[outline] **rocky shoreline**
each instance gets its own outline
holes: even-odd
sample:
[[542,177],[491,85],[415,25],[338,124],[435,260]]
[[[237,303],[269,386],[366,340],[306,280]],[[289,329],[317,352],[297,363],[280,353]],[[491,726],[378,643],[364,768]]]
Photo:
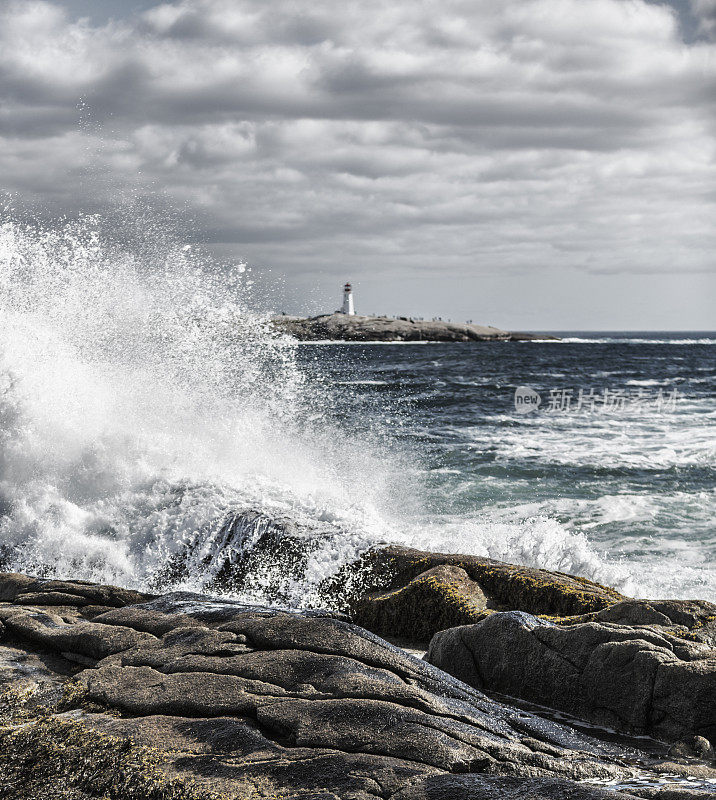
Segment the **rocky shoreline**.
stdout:
[[557,340],[557,337],[541,334],[511,332],[488,326],[438,321],[420,320],[408,317],[395,318],[353,315],[335,313],[307,318],[283,315],[272,319],[271,324],[276,330],[290,335],[302,341],[333,341],[400,342],[421,341],[444,342]]
[[[353,619],[338,611],[287,611],[187,593],[154,595],[79,581],[44,580],[13,573],[0,573],[0,796],[9,800],[292,798],[299,800],[598,799],[707,800],[716,790],[713,746],[716,740],[716,606],[699,601],[635,601],[585,579],[470,557],[382,547],[344,569],[342,603]],[[422,661],[379,637],[375,631],[429,648]],[[573,718],[612,728],[611,734]]]

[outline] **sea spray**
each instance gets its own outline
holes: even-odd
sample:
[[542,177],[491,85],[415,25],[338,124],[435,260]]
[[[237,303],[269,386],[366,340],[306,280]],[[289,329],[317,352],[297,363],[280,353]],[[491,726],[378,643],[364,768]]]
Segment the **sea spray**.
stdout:
[[209,537],[236,508],[251,507],[327,520],[352,531],[333,560],[349,557],[377,532],[384,481],[373,479],[388,467],[385,454],[372,456],[369,447],[355,448],[338,429],[325,428],[332,396],[317,383],[309,384],[295,362],[293,341],[272,332],[262,317],[250,312],[242,302],[243,266],[219,269],[188,246],[161,238],[153,249],[142,248],[141,256],[103,235],[103,219],[87,217],[51,229],[8,222],[2,226],[0,244],[0,350],[2,383],[1,533],[5,564],[16,569],[144,586],[169,558],[201,532]]
[[[203,252],[140,215],[134,226],[91,215],[51,227],[6,221],[0,229],[0,553],[2,568],[161,590],[180,588],[230,593],[254,601],[306,606],[322,604],[320,586],[368,547],[388,541],[433,550],[470,553],[579,574],[631,591],[634,585],[628,566],[601,558],[583,532],[574,531],[541,506],[505,511],[483,503],[457,513],[432,507],[424,482],[431,469],[423,440],[394,434],[411,430],[411,403],[389,404],[390,381],[347,377],[323,347],[312,363],[295,342],[272,331],[267,318],[252,311],[246,299],[251,278],[242,265],[218,264]],[[507,426],[497,439],[476,443],[486,452],[502,446],[519,447],[518,432]]]

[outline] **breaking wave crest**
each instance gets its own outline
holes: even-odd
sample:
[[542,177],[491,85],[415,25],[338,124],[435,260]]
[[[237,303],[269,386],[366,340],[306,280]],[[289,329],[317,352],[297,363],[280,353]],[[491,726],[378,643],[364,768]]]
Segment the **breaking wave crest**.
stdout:
[[471,553],[580,574],[630,591],[629,571],[600,557],[584,536],[545,516],[505,520],[498,516],[437,517],[422,506],[420,454],[398,446],[381,420],[379,400],[358,434],[341,413],[341,404],[352,402],[351,388],[326,382],[301,366],[296,342],[273,331],[264,316],[254,313],[245,302],[252,278],[242,265],[222,265],[152,225],[118,242],[114,226],[95,215],[52,228],[7,221],[0,226],[0,567],[41,575],[80,578],[142,588],[207,590],[296,606],[320,605],[322,585],[370,546],[388,541],[435,550]]
[[109,240],[99,217],[88,217],[52,230],[6,222],[0,232],[0,409],[2,424],[0,463],[0,537],[6,566],[42,574],[63,574],[130,585],[148,585],[157,570],[199,532],[221,526],[225,516],[238,508],[257,507],[274,514],[302,516],[354,532],[347,550],[355,551],[357,530],[365,540],[376,534],[390,487],[378,477],[390,468],[387,454],[354,446],[337,426],[329,426],[331,394],[315,383],[310,384],[296,363],[294,342],[271,331],[264,318],[251,312],[242,301],[250,278],[242,265],[220,269],[189,246],[159,236],[138,251]]

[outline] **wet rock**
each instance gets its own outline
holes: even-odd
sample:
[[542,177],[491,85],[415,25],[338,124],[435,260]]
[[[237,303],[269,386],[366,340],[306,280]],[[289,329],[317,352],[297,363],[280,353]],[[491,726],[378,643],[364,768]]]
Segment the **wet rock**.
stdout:
[[427,570],[411,580],[405,586],[385,592],[372,593],[357,600],[353,606],[353,614],[368,629],[400,636],[412,642],[429,641],[433,633],[443,629],[476,622],[485,617],[488,600],[478,583],[470,579],[464,568],[443,564]]
[[109,585],[99,585],[84,581],[69,581],[38,579],[15,573],[0,573],[0,602],[9,602],[27,605],[38,605],[75,606],[80,607],[92,605],[110,607],[120,607],[149,600],[153,595]]
[[386,635],[426,645],[433,633],[444,628],[477,621],[494,610],[521,609],[532,613],[568,616],[597,612],[627,599],[614,590],[588,580],[556,572],[506,564],[482,557],[423,552],[398,546],[377,547],[340,569],[336,575],[312,586],[310,566],[315,555],[343,534],[334,525],[299,523],[289,518],[273,517],[251,508],[232,513],[215,529],[202,531],[155,576],[153,585],[166,591],[190,577],[208,592],[229,592],[268,597],[272,603],[319,605],[337,612],[349,612],[359,624]]
[[159,610],[154,610],[145,606],[130,606],[120,609],[113,609],[93,617],[92,622],[127,627],[139,631],[146,632],[158,637],[178,627],[201,626],[201,622],[188,615],[177,613],[172,614]]
[[290,518],[272,517],[261,511],[249,508],[229,514],[217,530],[202,530],[183,550],[172,557],[167,565],[156,574],[152,584],[165,591],[189,578],[200,581],[205,591],[215,593],[255,593],[260,596],[269,596],[273,602],[289,604],[298,585],[305,585],[309,558],[329,539],[338,537],[341,532],[332,526],[302,525]]
[[0,646],[0,696],[8,690],[18,693],[35,690],[41,687],[59,687],[71,677],[75,671],[74,666],[60,656],[47,653],[33,651],[27,648],[3,642]]
[[485,776],[476,781],[473,776],[453,775],[436,775],[417,780],[394,796],[393,800],[452,800],[457,797],[463,800],[618,800],[627,797],[634,797],[620,792],[609,791],[590,786],[580,786],[558,779],[537,779],[527,780],[519,778]]
[[[0,605],[13,653],[24,653],[34,669],[46,657],[55,665],[47,679],[64,682],[63,698],[33,715],[25,706],[7,714],[0,728],[0,775],[23,775],[28,787],[51,786],[55,797],[80,796],[58,793],[64,785],[89,796],[154,797],[149,791],[174,780],[184,794],[155,795],[195,800],[196,792],[224,792],[228,795],[351,800],[410,800],[414,798],[603,798],[603,790],[576,781],[630,779],[635,756],[616,745],[491,699],[351,623],[318,613],[290,613],[180,593],[102,613],[89,622],[78,614],[59,616],[54,607]],[[97,661],[84,670],[61,654],[85,654]],[[464,583],[460,571],[438,570],[436,575]],[[132,795],[126,786],[142,786],[144,794]]]
[[671,740],[699,736],[713,742],[716,738],[716,651],[704,644],[689,642],[655,627],[622,625],[606,622],[589,622],[561,627],[523,612],[495,613],[478,624],[439,632],[432,640],[425,659],[477,688],[507,694],[571,713],[578,717],[620,730]]
[[573,624],[592,621],[609,622],[626,625],[643,625],[663,628],[668,632],[690,641],[700,642],[716,646],[716,605],[705,601],[689,600],[649,600],[627,599],[594,613],[554,621],[560,624]]
[[37,584],[37,580],[29,576],[17,573],[0,573],[0,602],[13,602],[20,593]]
[[[620,624],[662,626],[690,641],[716,642],[716,606],[698,601],[645,601],[628,599],[613,589],[576,576],[499,562],[477,556],[431,553],[395,546],[376,547],[339,570],[336,575],[317,584],[311,584],[311,560],[342,533],[334,526],[273,517],[251,508],[232,513],[215,529],[202,531],[155,576],[155,585],[166,590],[190,576],[208,592],[230,592],[269,597],[272,603],[311,603],[349,614],[363,626],[393,638],[426,646],[433,633],[444,628],[477,622],[493,611],[522,610],[568,624],[592,621],[616,622]],[[98,605],[86,605],[84,615],[90,619],[97,615]],[[59,602],[67,599],[56,594],[46,602]],[[44,589],[58,593],[57,583]]]
[[[599,611],[627,599],[614,590],[588,580],[556,572],[508,564],[476,556],[430,553],[403,547],[391,546],[371,550],[358,561],[346,567],[321,588],[327,598],[340,594],[356,622],[386,635],[409,639],[417,633],[416,625],[420,627],[420,638],[428,640],[433,633],[461,619],[465,622],[477,621],[494,610],[518,609],[537,614],[568,616]],[[431,573],[437,568],[457,569],[461,572]],[[416,614],[424,618],[417,622]]]
[[3,624],[7,632],[15,638],[36,643],[42,647],[57,652],[75,654],[96,660],[124,650],[143,640],[155,638],[150,634],[137,631],[130,628],[86,622],[69,623],[55,614],[30,609],[24,610],[0,609],[0,613],[3,617]]
[[695,758],[707,761],[713,761],[715,754],[713,746],[705,737],[699,736],[695,736],[686,740],[682,740],[675,743],[669,750],[669,755],[673,757],[686,758]]
[[[383,634],[417,643],[422,639],[426,644],[433,633],[448,627],[479,622],[494,611],[519,610],[544,617],[557,624],[566,626],[588,622],[601,622],[658,628],[687,642],[702,643],[716,646],[716,604],[694,600],[639,600],[625,597],[613,589],[576,576],[504,563],[476,556],[432,553],[396,546],[372,549],[359,560],[343,568],[333,580],[325,582],[322,591],[327,600],[339,596],[357,623]],[[437,568],[460,571],[432,573]]]

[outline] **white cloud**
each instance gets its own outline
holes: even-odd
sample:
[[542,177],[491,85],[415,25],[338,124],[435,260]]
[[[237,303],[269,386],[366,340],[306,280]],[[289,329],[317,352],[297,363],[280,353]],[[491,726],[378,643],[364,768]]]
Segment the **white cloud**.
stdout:
[[[215,242],[233,243],[251,257],[284,270],[333,269],[337,263],[360,266],[370,257],[395,274],[417,274],[443,265],[457,276],[558,266],[583,271],[686,272],[712,269],[714,248],[713,197],[705,188],[714,181],[715,51],[707,41],[683,42],[672,8],[635,0],[468,0],[330,2],[323,0],[193,0],[158,5],[143,14],[97,27],[71,18],[57,3],[31,1],[5,3],[0,21],[0,169],[4,186],[25,200],[64,211],[95,207],[123,193],[163,192],[173,202],[190,210]],[[713,31],[714,0],[692,0],[704,32]]]

